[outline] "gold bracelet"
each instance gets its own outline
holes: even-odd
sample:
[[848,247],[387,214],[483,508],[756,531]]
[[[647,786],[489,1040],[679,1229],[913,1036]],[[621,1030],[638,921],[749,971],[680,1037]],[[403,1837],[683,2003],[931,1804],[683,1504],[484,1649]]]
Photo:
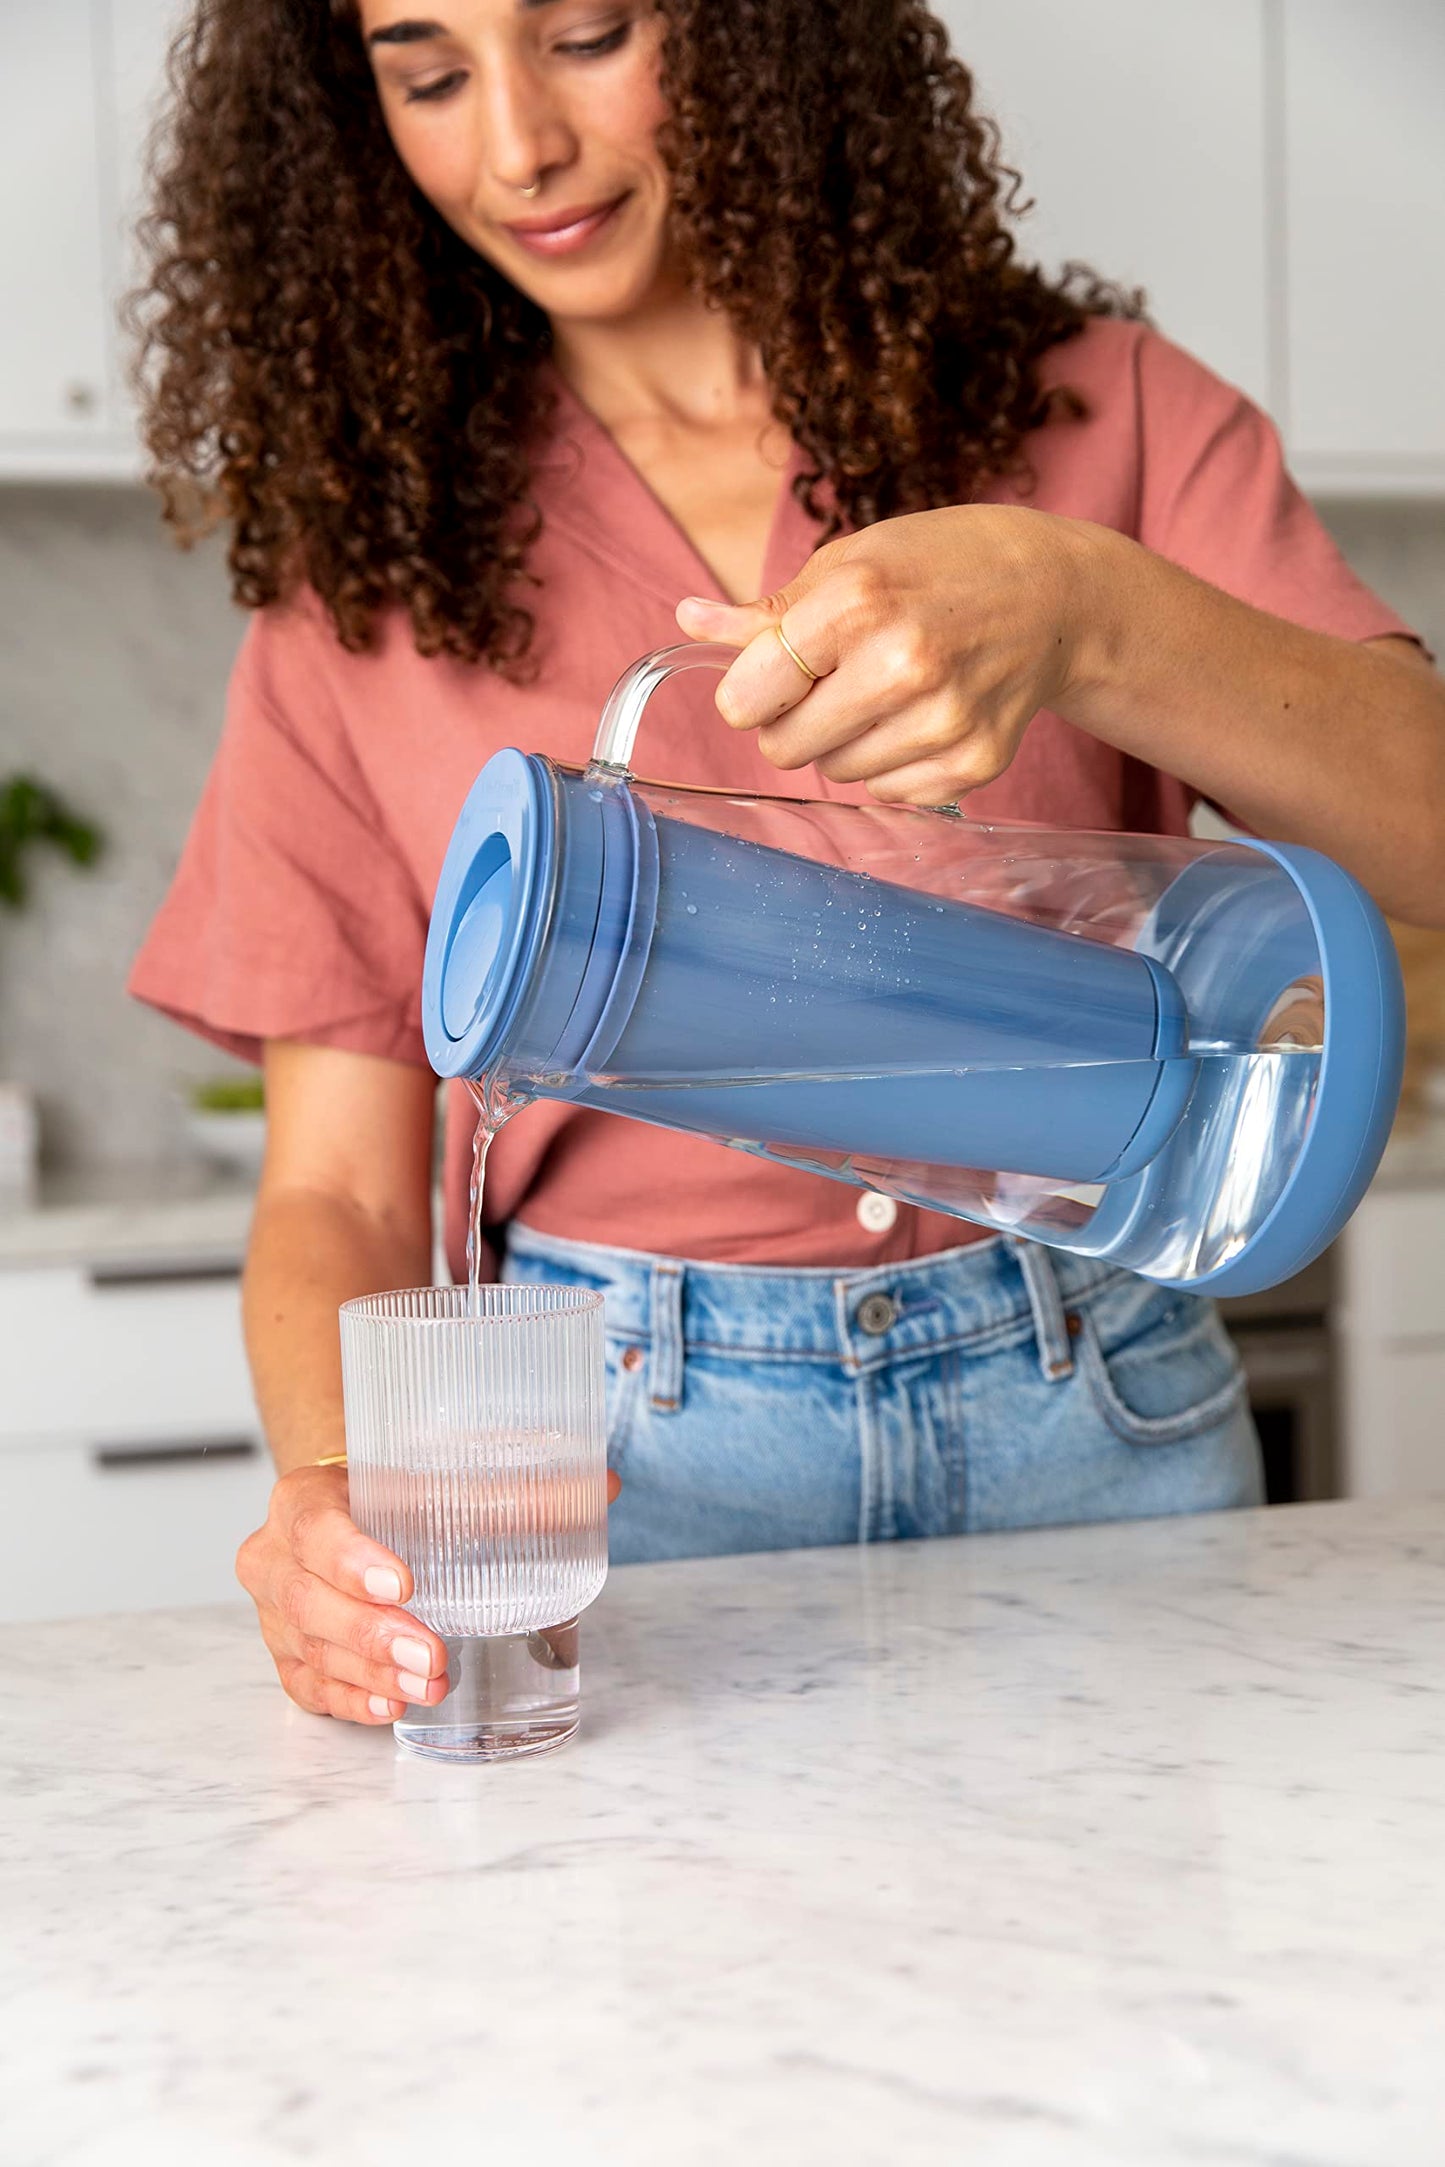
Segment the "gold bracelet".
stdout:
[[306,1464],[317,1467],[348,1466],[348,1456],[344,1452],[337,1455],[326,1456]]

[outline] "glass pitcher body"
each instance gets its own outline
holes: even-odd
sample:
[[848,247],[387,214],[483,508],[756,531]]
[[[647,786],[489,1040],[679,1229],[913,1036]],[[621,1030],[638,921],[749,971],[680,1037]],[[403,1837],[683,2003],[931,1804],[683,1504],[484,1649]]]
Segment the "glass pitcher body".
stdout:
[[1112,1261],[1166,1283],[1244,1291],[1288,1277],[1331,1239],[1375,1169],[1398,1095],[1403,1033],[1398,967],[1385,925],[1357,883],[1326,858],[1295,846],[1065,831],[902,807],[733,794],[636,780],[627,764],[642,703],[673,669],[730,662],[731,650],[690,647],[645,659],[616,688],[586,772],[511,750],[489,761],[463,808],[438,887],[427,953],[423,1009],[429,1055],[440,1073],[494,1081],[513,1098],[558,1098],[685,1130],[927,1207]]

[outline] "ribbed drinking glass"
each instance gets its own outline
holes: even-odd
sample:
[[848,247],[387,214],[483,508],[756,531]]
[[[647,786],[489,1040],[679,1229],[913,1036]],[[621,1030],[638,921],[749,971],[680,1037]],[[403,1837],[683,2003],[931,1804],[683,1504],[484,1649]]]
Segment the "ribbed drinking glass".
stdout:
[[577,1287],[486,1285],[402,1290],[349,1301],[339,1311],[351,1512],[358,1525],[408,1563],[416,1584],[409,1610],[447,1641],[449,1692],[435,1707],[411,1706],[394,1727],[399,1744],[413,1752],[454,1759],[490,1759],[545,1749],[572,1735],[578,1720],[577,1617],[601,1590],[608,1566],[602,1297]]

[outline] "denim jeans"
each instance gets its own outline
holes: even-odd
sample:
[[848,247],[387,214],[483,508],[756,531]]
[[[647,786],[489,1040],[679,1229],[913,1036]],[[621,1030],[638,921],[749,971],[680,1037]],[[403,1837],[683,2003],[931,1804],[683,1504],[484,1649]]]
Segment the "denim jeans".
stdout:
[[1263,1502],[1261,1461],[1238,1362],[1212,1303],[1088,1260],[1002,1237],[899,1265],[853,1270],[767,1268],[694,1262],[545,1236],[515,1222],[508,1232],[504,1280],[583,1284],[605,1295],[608,1454],[624,1485],[611,1514],[611,1557],[621,1562],[1209,1511]]

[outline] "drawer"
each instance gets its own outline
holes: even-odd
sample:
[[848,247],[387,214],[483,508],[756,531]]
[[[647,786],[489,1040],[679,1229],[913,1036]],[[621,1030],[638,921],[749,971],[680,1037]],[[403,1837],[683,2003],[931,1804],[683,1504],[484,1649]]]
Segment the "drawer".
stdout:
[[1445,1492],[1445,1345],[1391,1345],[1365,1340],[1346,1344],[1344,1351],[1344,1494],[1352,1497],[1393,1498],[1437,1496]]
[[238,1545],[264,1519],[273,1478],[271,1458],[254,1433],[227,1437],[217,1432],[204,1439],[137,1441],[123,1448],[81,1439],[40,1438],[0,1444],[0,1622],[246,1600],[233,1575]]
[[1376,1190],[1367,1195],[1341,1239],[1343,1320],[1349,1332],[1396,1341],[1445,1341],[1445,1186],[1415,1190]]
[[239,1280],[233,1270],[144,1273],[59,1267],[0,1272],[0,1437],[81,1436],[95,1442],[259,1433],[241,1334]]

